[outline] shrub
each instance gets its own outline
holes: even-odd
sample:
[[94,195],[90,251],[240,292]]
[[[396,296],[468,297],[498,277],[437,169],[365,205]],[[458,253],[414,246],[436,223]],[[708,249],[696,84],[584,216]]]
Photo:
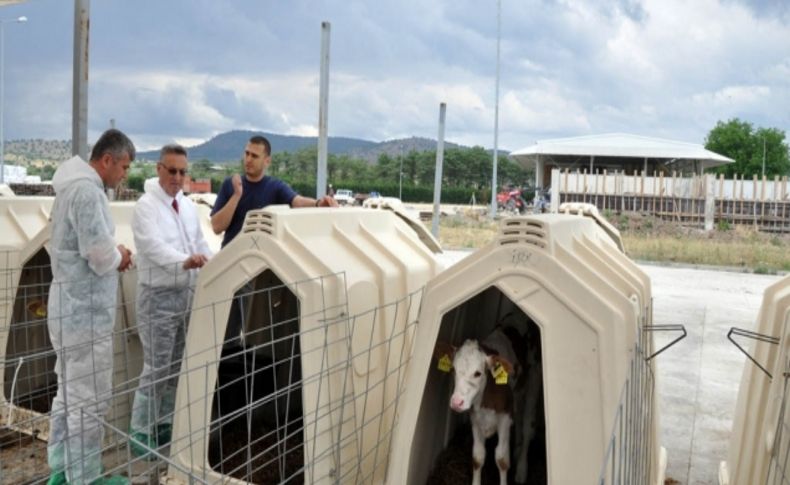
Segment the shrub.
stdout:
[[717,230],[722,231],[728,231],[732,228],[729,222],[725,220],[720,220],[717,225]]

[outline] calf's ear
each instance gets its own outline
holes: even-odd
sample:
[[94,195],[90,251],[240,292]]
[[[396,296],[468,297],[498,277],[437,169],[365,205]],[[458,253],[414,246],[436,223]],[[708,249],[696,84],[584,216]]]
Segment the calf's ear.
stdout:
[[489,369],[496,369],[497,365],[501,365],[507,373],[512,375],[514,372],[514,367],[512,363],[507,359],[496,354],[492,354],[487,356],[487,365]]
[[439,360],[446,356],[451,360],[453,359],[456,351],[456,347],[448,343],[442,342],[437,342],[434,351],[434,359]]
[[453,367],[453,360],[456,348],[448,343],[438,342],[434,350],[434,357],[437,362],[437,368],[441,371],[447,373],[451,372]]

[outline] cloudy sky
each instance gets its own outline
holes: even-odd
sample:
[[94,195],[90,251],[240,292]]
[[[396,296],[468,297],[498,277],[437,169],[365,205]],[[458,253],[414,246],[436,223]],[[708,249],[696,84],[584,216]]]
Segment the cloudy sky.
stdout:
[[[329,134],[379,141],[410,136],[437,138],[439,102],[447,102],[446,139],[460,143],[493,147],[496,59],[496,0],[92,0],[91,5],[89,113],[89,143],[114,120],[142,148],[154,148],[173,139],[191,146],[230,129],[253,129],[284,134],[317,135],[321,21],[331,22]],[[717,121],[738,117],[757,125],[790,131],[790,0],[502,0],[502,24],[499,147],[513,151],[541,139],[612,132],[625,132],[700,143]],[[0,8],[2,20],[27,15],[28,23],[4,23],[5,75],[5,138],[70,139],[74,5],[71,0],[29,0],[25,3]]]

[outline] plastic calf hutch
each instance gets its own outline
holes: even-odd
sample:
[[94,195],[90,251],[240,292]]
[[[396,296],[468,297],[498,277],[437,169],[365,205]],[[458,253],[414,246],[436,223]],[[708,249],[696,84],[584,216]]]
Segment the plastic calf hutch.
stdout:
[[[424,284],[442,270],[433,253],[408,224],[391,211],[356,208],[293,210],[282,205],[248,213],[242,232],[200,271],[178,390],[167,481],[186,482],[193,476],[205,481],[272,483],[287,481],[314,483],[382,482],[385,473],[393,423],[412,344],[411,340]],[[234,319],[242,321],[239,333]]]
[[[653,348],[651,335],[641,329],[650,321],[650,282],[646,275],[618,249],[611,237],[590,216],[549,214],[505,219],[494,242],[435,277],[426,287],[417,327],[413,355],[407,371],[405,391],[399,405],[399,420],[395,434],[386,483],[394,484],[463,482],[470,480],[472,449],[467,416],[453,413],[448,406],[454,378],[438,369],[433,353],[438,341],[460,346],[466,339],[483,339],[497,324],[515,328],[529,340],[528,349],[539,349],[542,356],[542,403],[529,418],[538,421],[529,454],[528,483],[663,483],[665,453],[659,445],[653,361],[645,362]],[[444,468],[450,448],[460,446],[467,465],[461,476],[447,477],[459,464]],[[486,464],[493,465],[493,451],[488,450]],[[517,457],[511,456],[511,470],[516,467]]]
[[[4,363],[0,377],[0,419],[3,423],[16,421],[24,424],[20,427],[28,432],[29,416],[47,412],[54,392],[50,385],[54,380],[54,356],[48,355],[35,358],[29,357],[42,349],[51,348],[46,323],[46,304],[49,285],[52,277],[49,265],[49,257],[44,245],[48,240],[47,225],[53,199],[45,197],[11,197],[0,197],[0,231],[2,238],[0,245],[0,286],[0,362]],[[23,355],[29,358],[20,360]]]
[[785,483],[790,446],[790,414],[787,382],[790,363],[788,352],[788,330],[790,323],[790,277],[786,277],[766,288],[754,332],[739,331],[740,337],[750,337],[754,339],[746,350],[752,360],[745,361],[735,412],[727,459],[720,464],[719,481],[721,485],[745,485],[759,483]]

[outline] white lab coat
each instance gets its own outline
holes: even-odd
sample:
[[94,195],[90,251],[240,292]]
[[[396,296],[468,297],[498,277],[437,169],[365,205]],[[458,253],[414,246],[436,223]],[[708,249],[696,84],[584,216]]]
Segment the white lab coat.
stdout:
[[138,283],[154,287],[184,287],[194,284],[196,270],[184,270],[182,264],[192,254],[200,253],[210,257],[212,253],[203,235],[194,203],[179,191],[174,198],[178,201],[179,210],[177,214],[171,205],[173,200],[162,188],[157,178],[147,179],[144,186],[145,193],[138,201],[135,207],[132,226],[137,255]]
[[132,226],[137,253],[138,278],[136,307],[137,319],[136,325],[143,349],[144,363],[134,398],[130,425],[133,453],[139,456],[146,455],[151,449],[168,443],[178,374],[191,303],[191,296],[197,270],[183,270],[183,263],[190,255],[198,253],[211,257],[211,252],[203,236],[195,205],[179,191],[175,196],[179,209],[177,213],[172,205],[173,199],[160,186],[158,179],[150,179],[145,182],[145,194],[139,199],[135,208]]

